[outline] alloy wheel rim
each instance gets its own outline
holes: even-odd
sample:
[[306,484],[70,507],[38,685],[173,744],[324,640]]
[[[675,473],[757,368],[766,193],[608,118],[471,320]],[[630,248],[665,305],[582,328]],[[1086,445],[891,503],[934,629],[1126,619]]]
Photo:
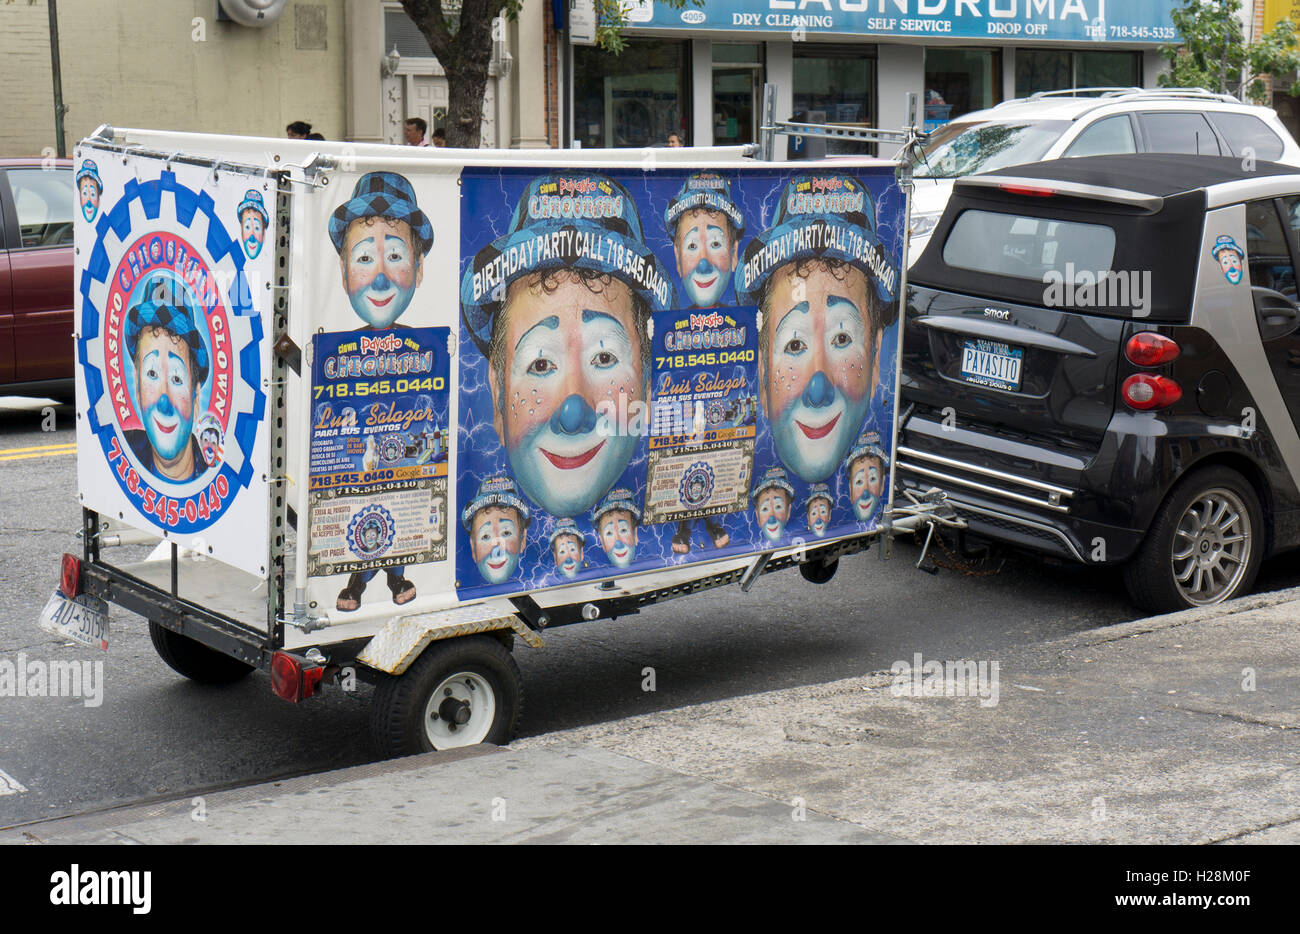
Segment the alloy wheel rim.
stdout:
[[1200,494],[1187,508],[1176,526],[1171,559],[1173,577],[1182,597],[1192,606],[1203,606],[1219,602],[1235,589],[1244,575],[1250,559],[1253,540],[1249,514],[1242,499],[1233,491],[1223,488],[1214,488]]

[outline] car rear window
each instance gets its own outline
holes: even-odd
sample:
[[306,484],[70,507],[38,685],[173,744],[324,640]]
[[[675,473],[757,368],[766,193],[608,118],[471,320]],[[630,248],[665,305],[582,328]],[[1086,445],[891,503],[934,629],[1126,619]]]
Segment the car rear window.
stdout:
[[1109,226],[978,210],[961,213],[943,246],[944,261],[952,267],[1041,282],[1053,271],[1072,282],[1083,271],[1103,275],[1111,270],[1116,243],[1114,230]]
[[1210,113],[1211,118],[1234,151],[1234,155],[1243,155],[1246,148],[1251,148],[1258,159],[1268,161],[1277,160],[1284,153],[1284,144],[1278,135],[1261,119],[1250,114],[1240,113]]

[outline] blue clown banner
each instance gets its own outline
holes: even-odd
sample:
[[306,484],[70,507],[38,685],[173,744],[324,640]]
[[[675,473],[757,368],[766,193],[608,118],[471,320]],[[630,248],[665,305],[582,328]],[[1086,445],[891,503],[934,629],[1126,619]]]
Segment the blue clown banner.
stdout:
[[886,501],[893,424],[903,203],[890,163],[867,163],[814,170],[739,169],[687,170],[465,168],[461,178],[460,314],[455,485],[461,529],[454,549],[458,596],[465,599],[520,592],[863,534],[875,528]]

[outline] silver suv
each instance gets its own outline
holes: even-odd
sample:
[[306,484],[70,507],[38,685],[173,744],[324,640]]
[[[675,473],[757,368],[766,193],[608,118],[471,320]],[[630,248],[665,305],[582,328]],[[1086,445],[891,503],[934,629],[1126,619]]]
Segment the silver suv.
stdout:
[[923,148],[923,157],[913,165],[916,181],[912,207],[909,252],[913,260],[921,254],[959,177],[1056,158],[1150,152],[1245,157],[1252,154],[1257,160],[1300,166],[1300,148],[1272,109],[1244,104],[1232,97],[1199,89],[1088,88],[1037,94],[964,115],[934,132]]

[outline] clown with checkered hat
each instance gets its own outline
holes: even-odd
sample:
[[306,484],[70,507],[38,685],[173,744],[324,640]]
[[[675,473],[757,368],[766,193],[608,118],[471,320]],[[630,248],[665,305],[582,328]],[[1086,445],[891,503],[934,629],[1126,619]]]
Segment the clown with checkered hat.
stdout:
[[265,240],[267,230],[269,226],[269,215],[265,207],[261,193],[254,189],[248,189],[235,210],[240,226],[241,244],[248,258],[253,259],[259,255]]
[[557,567],[566,578],[575,578],[584,565],[585,535],[577,526],[573,518],[560,518],[553,524],[548,543]]
[[432,246],[434,235],[430,222],[418,206],[413,188],[405,177],[390,171],[365,174],[357,181],[350,199],[336,208],[329,222],[329,236],[339,256],[344,289],[356,314],[372,329],[391,328],[408,307],[422,279],[424,259]]
[[819,537],[824,536],[829,525],[833,506],[833,496],[827,484],[823,483],[815,483],[810,486],[809,493],[804,503],[807,525],[810,532]]
[[103,189],[103,185],[97,169],[97,165],[93,160],[85,159],[76,174],[75,179],[82,213],[87,222],[93,222],[98,212],[99,204]]
[[870,521],[882,501],[888,477],[889,457],[884,448],[880,432],[873,430],[863,432],[845,460],[845,467],[848,479],[851,499],[855,515],[861,521]]
[[527,530],[531,520],[531,510],[518,494],[514,481],[506,474],[496,474],[483,480],[474,499],[462,511],[462,521],[469,534],[472,557],[483,579],[490,584],[501,584],[515,574],[526,542]]
[[755,485],[752,492],[752,498],[755,508],[755,516],[764,537],[770,541],[774,542],[780,539],[789,520],[794,493],[793,486],[788,482],[786,470],[778,466],[772,466],[767,469]]
[[123,344],[133,363],[135,376],[135,400],[142,428],[125,430],[125,437],[140,463],[162,480],[174,483],[185,483],[201,475],[208,468],[192,429],[197,419],[200,392],[209,372],[209,355],[200,329],[205,327],[203,313],[188,286],[170,272],[156,272],[143,281],[126,316]]
[[712,308],[721,303],[739,259],[739,241],[745,230],[745,215],[731,195],[729,182],[715,171],[693,173],[685,180],[681,189],[668,205],[664,215],[665,226],[673,241],[678,271],[685,293],[694,308]]
[[626,569],[635,559],[635,553],[638,542],[637,529],[641,520],[642,514],[631,489],[617,488],[611,491],[592,513],[592,521],[600,544],[613,566]]

